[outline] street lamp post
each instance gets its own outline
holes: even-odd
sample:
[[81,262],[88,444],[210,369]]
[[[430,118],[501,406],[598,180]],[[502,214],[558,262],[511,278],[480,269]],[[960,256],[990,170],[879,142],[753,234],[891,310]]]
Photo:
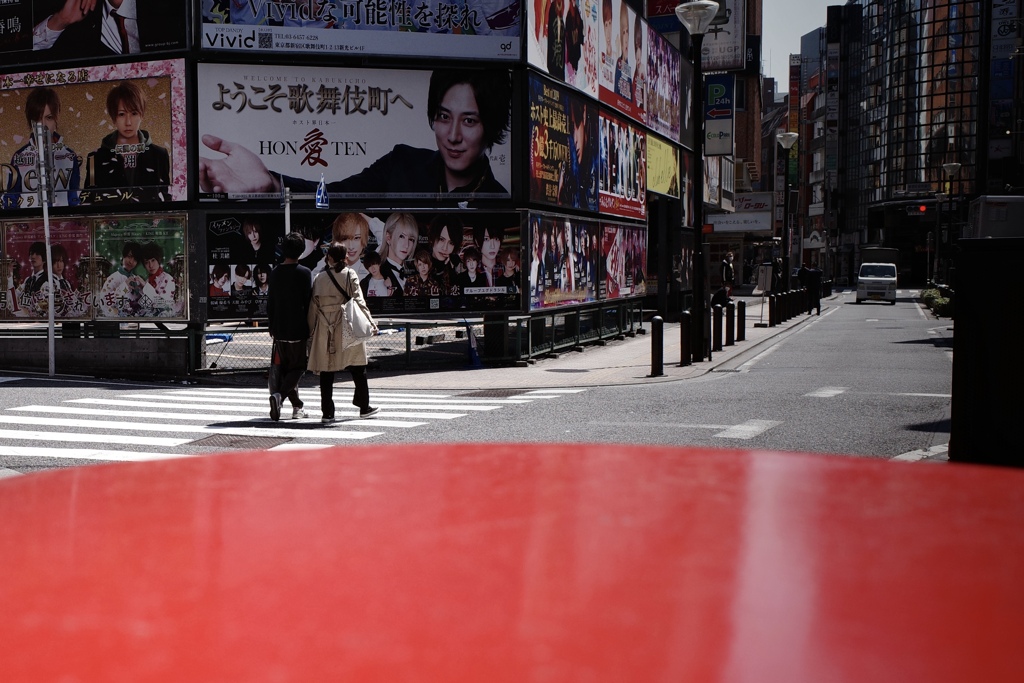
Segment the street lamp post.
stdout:
[[675,6],[675,14],[691,37],[691,52],[694,71],[694,81],[691,91],[691,109],[695,124],[694,203],[694,227],[696,232],[694,241],[695,263],[694,301],[695,308],[694,323],[697,329],[692,347],[701,360],[710,354],[707,313],[708,308],[704,240],[703,234],[704,210],[703,202],[705,125],[704,116],[704,96],[702,58],[702,45],[704,36],[719,9],[719,3],[712,0],[695,0]]
[[789,176],[789,163],[788,156],[789,152],[799,137],[798,133],[792,132],[781,132],[776,135],[777,142],[784,151],[783,158],[784,187],[782,246],[783,250],[782,263],[783,271],[782,275],[783,291],[790,291],[790,278],[791,231],[789,221],[789,206],[791,187]]
[[[950,227],[947,231],[947,243],[948,243],[952,225],[952,185],[954,176],[958,173],[962,165],[957,162],[951,162],[942,164],[943,170],[949,179],[948,189],[945,193],[945,197],[948,202],[948,209]],[[941,227],[937,228],[934,243],[934,255],[933,280],[938,281],[938,277],[940,261],[940,236],[939,231]],[[941,221],[941,206],[940,211],[937,216]],[[943,281],[947,280],[944,276]]]

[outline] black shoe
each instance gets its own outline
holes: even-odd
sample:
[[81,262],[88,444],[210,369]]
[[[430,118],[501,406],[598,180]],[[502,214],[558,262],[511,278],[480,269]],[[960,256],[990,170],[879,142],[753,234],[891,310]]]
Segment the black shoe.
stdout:
[[380,411],[380,407],[368,407],[360,410],[360,418],[370,418],[376,416]]
[[278,392],[270,395],[269,399],[270,401],[270,416],[273,421],[278,421],[280,418],[282,402],[282,397]]

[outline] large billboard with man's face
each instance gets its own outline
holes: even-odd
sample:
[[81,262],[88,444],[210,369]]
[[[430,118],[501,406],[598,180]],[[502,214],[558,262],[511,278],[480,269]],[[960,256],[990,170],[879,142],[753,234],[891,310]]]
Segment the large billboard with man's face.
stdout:
[[283,186],[290,188],[297,201],[310,201],[322,177],[329,198],[417,198],[458,201],[509,198],[511,189],[511,74],[506,68],[444,68],[431,71],[294,67],[254,65],[198,64],[199,199],[279,198]]

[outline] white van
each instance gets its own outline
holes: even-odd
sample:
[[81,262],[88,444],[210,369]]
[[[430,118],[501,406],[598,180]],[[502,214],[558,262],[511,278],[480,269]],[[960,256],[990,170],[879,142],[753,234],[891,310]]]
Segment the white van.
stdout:
[[859,304],[866,300],[887,301],[892,305],[896,304],[897,272],[895,264],[891,263],[863,263],[860,267],[857,283],[856,302]]

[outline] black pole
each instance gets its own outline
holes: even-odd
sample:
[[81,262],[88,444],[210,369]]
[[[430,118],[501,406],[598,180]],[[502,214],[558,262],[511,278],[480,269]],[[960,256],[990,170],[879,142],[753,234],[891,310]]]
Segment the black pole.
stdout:
[[664,375],[663,368],[663,355],[664,351],[663,342],[663,318],[660,316],[654,316],[651,321],[652,335],[651,341],[652,345],[651,364],[651,377],[658,377]]
[[681,313],[680,320],[680,366],[688,366],[692,362],[690,346],[691,334],[692,328],[691,315],[689,310],[685,310]]
[[782,277],[783,291],[789,291],[790,287],[790,265],[791,243],[791,231],[789,223],[789,207],[791,187],[788,175],[788,162],[789,150],[784,149],[785,155],[784,167],[785,179],[783,240],[783,253],[782,262],[783,270]]
[[695,338],[694,357],[702,359],[708,354],[706,334],[708,320],[705,282],[706,274],[705,270],[703,224],[704,220],[703,200],[705,123],[703,110],[704,96],[703,74],[701,53],[704,34],[691,35],[691,51],[694,70],[694,84],[691,92],[692,110],[695,121],[694,204],[694,221],[695,237],[694,242],[695,272],[694,295],[694,320],[698,323]]

